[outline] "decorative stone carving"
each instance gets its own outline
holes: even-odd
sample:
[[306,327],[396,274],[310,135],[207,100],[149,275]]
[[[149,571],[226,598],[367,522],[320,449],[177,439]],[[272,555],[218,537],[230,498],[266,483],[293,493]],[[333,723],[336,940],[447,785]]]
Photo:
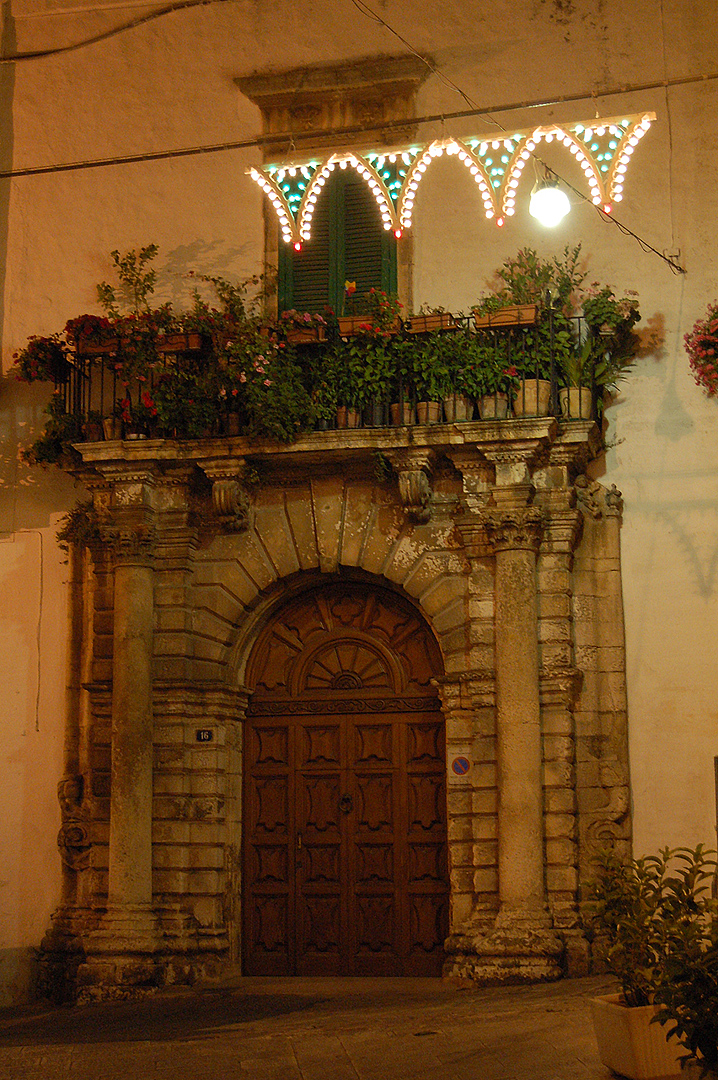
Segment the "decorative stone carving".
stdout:
[[74,871],[85,869],[90,865],[90,857],[92,845],[87,826],[78,821],[64,823],[58,833],[57,842],[62,862]]
[[249,520],[249,498],[237,479],[217,479],[213,481],[212,496],[214,510],[224,529],[229,532],[239,532],[247,528]]
[[133,562],[150,563],[153,557],[157,533],[154,526],[145,524],[126,526],[116,524],[100,525],[100,534],[102,542],[112,550],[116,561],[125,563]]
[[246,468],[245,458],[233,458],[216,461],[206,459],[198,463],[212,484],[212,496],[213,510],[223,529],[228,532],[239,532],[248,528],[250,501],[242,481]]
[[408,514],[420,523],[426,522],[431,518],[430,502],[432,491],[429,477],[433,462],[433,453],[427,450],[418,452],[407,449],[400,451],[390,451],[385,454],[398,474],[399,494],[402,502]]
[[524,509],[483,510],[480,514],[481,521],[494,551],[513,549],[525,549],[537,551],[545,525],[545,516],[539,508],[531,506]]
[[63,864],[74,870],[81,870],[89,866],[92,843],[88,828],[82,819],[88,815],[83,805],[84,777],[80,774],[64,776],[58,784],[58,794],[63,822],[57,837],[58,846]]
[[622,494],[613,483],[608,489],[598,482],[589,480],[584,474],[575,479],[575,489],[578,506],[587,514],[596,519],[605,516],[620,517],[623,507]]

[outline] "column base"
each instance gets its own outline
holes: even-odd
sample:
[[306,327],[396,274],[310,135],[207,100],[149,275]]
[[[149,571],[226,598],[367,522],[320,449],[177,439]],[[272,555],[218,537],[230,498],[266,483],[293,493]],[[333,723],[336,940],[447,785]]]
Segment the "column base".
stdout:
[[97,928],[100,914],[96,909],[71,905],[59,909],[53,914],[50,926],[41,943],[38,965],[37,995],[58,1005],[74,1002],[76,996],[77,972],[86,959],[85,939],[88,934]]
[[446,950],[449,955],[443,967],[443,976],[466,979],[485,984],[553,981],[564,977],[564,943],[551,927],[548,912],[502,910],[497,917],[493,927],[471,925],[447,939]]
[[135,999],[155,992],[165,982],[157,955],[162,943],[156,917],[149,905],[110,905],[102,917],[98,928],[85,936],[86,960],[77,970],[77,998],[80,1003],[102,1000]]
[[229,943],[226,929],[200,927],[192,916],[176,908],[164,908],[158,913],[145,906],[124,907],[109,907],[98,928],[86,935],[84,960],[77,969],[76,996],[80,1003],[107,1000],[125,1000],[145,997],[168,985],[191,985],[199,979],[217,977],[228,963]]

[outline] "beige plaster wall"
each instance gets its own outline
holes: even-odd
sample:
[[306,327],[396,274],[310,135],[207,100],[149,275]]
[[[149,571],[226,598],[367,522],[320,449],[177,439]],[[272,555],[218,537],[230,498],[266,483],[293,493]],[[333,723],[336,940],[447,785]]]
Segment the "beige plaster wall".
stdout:
[[[430,170],[416,205],[414,299],[467,309],[501,260],[527,243],[548,255],[581,240],[592,278],[640,291],[647,351],[608,417],[609,452],[593,469],[596,477],[624,492],[623,557],[635,849],[714,839],[713,756],[717,754],[718,669],[712,661],[716,627],[718,424],[717,408],[692,384],[681,338],[716,293],[716,81],[602,97],[605,89],[696,76],[715,71],[716,10],[675,0],[574,0],[502,0],[485,9],[452,0],[440,9],[410,0],[387,0],[380,14],[487,110],[511,103],[585,94],[581,101],[494,115],[508,127],[653,109],[659,119],[634,156],[618,218],[654,248],[678,254],[689,274],[675,277],[663,261],[581,204],[552,234],[541,233],[524,211],[530,182],[522,186],[517,214],[501,231],[480,217],[474,185],[447,161]],[[3,164],[17,168],[252,139],[259,130],[258,111],[237,92],[233,79],[253,72],[404,51],[399,41],[348,3],[242,0],[176,12],[66,55],[3,66],[0,84]],[[160,244],[160,298],[180,298],[188,268],[242,277],[258,268],[262,259],[262,200],[243,170],[261,158],[257,147],[202,156],[0,181],[0,256],[7,256],[2,337],[4,370],[28,334],[59,330],[68,317],[95,309],[94,284],[109,275],[108,251],[154,242]],[[15,444],[38,422],[43,397],[6,380],[1,387],[0,568],[4,601],[0,628],[8,731],[2,758],[3,839],[9,846],[0,894],[1,948],[11,951],[0,980],[17,988],[17,952],[38,943],[59,888],[55,786],[61,770],[65,638],[63,566],[52,542],[52,520],[76,499],[72,480],[18,465]],[[78,5],[58,0],[14,0],[4,22],[5,43],[22,51],[69,44],[137,17],[151,8]],[[466,107],[460,95],[432,75],[420,91],[419,112],[436,114]],[[39,534],[43,537],[45,587],[42,637],[40,731],[35,730]],[[493,130],[488,116],[425,127],[428,137]],[[546,156],[570,181],[574,179],[567,161]]]

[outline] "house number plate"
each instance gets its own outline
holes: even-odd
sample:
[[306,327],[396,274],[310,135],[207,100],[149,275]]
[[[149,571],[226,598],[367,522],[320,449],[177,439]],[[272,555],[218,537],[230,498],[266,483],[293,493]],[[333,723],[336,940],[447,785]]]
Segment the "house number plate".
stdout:
[[214,732],[210,729],[196,729],[196,741],[202,743],[212,742],[214,737]]

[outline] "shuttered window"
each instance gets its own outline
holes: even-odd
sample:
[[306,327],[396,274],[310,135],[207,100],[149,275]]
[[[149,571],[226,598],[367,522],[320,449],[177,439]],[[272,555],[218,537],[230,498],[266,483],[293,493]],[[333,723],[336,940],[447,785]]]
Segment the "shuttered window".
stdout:
[[335,169],[317,202],[312,222],[312,235],[299,252],[280,241],[278,294],[280,311],[293,308],[301,311],[320,312],[328,305],[338,314],[342,313],[345,280],[356,281],[356,312],[361,313],[361,295],[374,286],[391,293],[396,293],[396,240],[391,231],[384,230],[377,205],[366,184],[353,169],[341,170]]

